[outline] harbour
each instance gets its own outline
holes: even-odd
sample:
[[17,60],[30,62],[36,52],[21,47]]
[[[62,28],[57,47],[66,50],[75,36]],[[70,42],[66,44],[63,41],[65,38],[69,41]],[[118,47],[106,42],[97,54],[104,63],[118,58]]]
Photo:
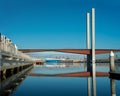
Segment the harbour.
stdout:
[[[87,78],[93,79],[89,76],[85,76],[87,77],[81,76],[83,77],[77,76],[73,76],[75,77],[69,76],[70,77],[63,76],[59,76],[55,77],[51,75],[56,74],[60,74],[62,71],[62,73],[81,72],[88,70],[83,66],[84,64],[79,63],[78,66],[71,65],[70,67],[64,68],[50,68],[46,67],[43,65],[36,65],[32,70],[28,72],[29,74],[24,77],[20,77],[23,78],[23,79],[21,83],[19,83],[18,87],[12,92],[11,93],[12,96],[20,96],[27,95],[31,96],[36,95],[42,95],[46,96],[51,95],[59,95],[57,96],[65,95],[69,94],[68,95],[72,96],[76,95],[77,96],[81,95],[88,96],[88,92],[87,87],[88,87],[87,82]],[[114,90],[116,91],[116,96],[118,96],[120,95],[119,90],[119,83],[120,81],[116,79],[117,80],[110,78],[108,75],[106,76],[95,77],[97,78],[97,86],[100,86],[98,87],[97,88],[97,96],[106,95],[111,96],[112,92],[111,91],[112,86],[110,82],[112,81],[110,80],[114,80],[115,88]],[[30,74],[36,74],[34,73],[39,74],[49,74],[49,76],[33,76]],[[100,67],[98,63],[97,70],[102,72],[102,64]],[[104,72],[108,72],[109,68],[109,66],[106,66]],[[106,88],[105,90],[101,90],[102,87],[104,89],[105,86]],[[20,78],[19,80],[21,80]]]
[[120,46],[119,42],[120,36],[119,30],[120,30],[119,24],[120,18],[119,17],[120,2],[118,1],[112,2],[108,0],[104,1],[84,1],[76,0],[72,1],[62,0],[54,1],[56,0],[41,0],[43,1],[35,0],[30,0],[29,2],[26,0],[17,1],[13,0],[7,1],[1,1],[0,11],[2,15],[0,15],[0,51],[0,96],[120,96]]

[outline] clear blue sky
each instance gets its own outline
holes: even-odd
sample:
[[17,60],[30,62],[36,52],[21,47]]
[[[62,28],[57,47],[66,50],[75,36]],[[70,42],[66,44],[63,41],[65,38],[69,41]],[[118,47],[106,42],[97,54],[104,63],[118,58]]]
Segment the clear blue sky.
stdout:
[[0,0],[0,32],[8,37],[12,39],[13,42],[17,44],[19,48],[86,48],[86,18],[86,14],[87,12],[91,12],[91,8],[94,7],[96,10],[96,48],[115,48],[120,49],[120,0],[67,0]]

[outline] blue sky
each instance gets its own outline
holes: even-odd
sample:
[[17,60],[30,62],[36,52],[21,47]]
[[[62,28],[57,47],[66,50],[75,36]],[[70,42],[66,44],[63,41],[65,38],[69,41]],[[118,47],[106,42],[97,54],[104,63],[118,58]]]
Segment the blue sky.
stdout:
[[0,0],[0,32],[8,37],[12,39],[13,42],[17,44],[19,48],[86,48],[86,14],[87,12],[91,12],[91,8],[94,7],[96,11],[96,48],[115,48],[120,49],[120,0],[68,0]]

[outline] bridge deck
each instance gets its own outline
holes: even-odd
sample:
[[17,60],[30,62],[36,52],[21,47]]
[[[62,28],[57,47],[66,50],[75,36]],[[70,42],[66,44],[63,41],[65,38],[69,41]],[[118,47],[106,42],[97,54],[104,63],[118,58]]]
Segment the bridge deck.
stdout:
[[[50,51],[63,52],[70,53],[83,54],[91,54],[92,50],[91,52],[91,49],[19,49],[19,51],[21,51],[25,53],[34,52],[39,52]],[[110,53],[110,51],[116,52],[120,52],[120,49],[96,49],[95,52],[97,54],[101,54]]]

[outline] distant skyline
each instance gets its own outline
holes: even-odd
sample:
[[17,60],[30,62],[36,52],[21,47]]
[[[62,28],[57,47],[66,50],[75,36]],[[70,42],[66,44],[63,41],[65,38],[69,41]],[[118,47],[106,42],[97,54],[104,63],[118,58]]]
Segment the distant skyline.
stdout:
[[28,53],[28,55],[29,53],[32,58],[42,59],[49,58],[58,58],[60,59],[65,58],[63,59],[67,58],[70,59],[81,60],[85,58],[85,55],[78,54],[68,53],[56,52],[50,51],[48,52],[42,52]]
[[46,49],[53,48],[86,48],[86,13],[89,12],[91,13],[91,8],[95,8],[96,14],[96,48],[106,48],[113,49],[111,48],[120,49],[120,0],[67,0],[1,0],[0,3],[0,32],[8,37],[15,43],[18,45],[18,48],[41,48],[39,49],[46,48]]

